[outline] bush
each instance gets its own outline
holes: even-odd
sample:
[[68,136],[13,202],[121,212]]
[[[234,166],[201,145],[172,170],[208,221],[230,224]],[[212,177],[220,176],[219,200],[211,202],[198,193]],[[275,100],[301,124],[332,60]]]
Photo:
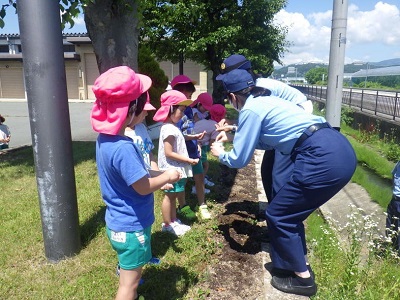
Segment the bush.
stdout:
[[[141,45],[139,47],[138,62],[139,68],[139,73],[144,74],[148,76],[152,79],[152,86],[149,91],[151,101],[152,105],[159,109],[160,106],[160,96],[165,90],[168,84],[168,78],[160,67],[158,62],[157,62],[152,54],[150,49],[146,45]],[[154,124],[153,118],[155,111],[149,111],[146,121],[147,125]]]

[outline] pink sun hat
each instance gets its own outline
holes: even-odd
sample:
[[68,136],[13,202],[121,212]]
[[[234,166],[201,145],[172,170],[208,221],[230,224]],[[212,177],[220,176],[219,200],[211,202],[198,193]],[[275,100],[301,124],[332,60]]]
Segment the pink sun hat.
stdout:
[[148,91],[147,93],[147,98],[146,102],[144,106],[144,110],[148,111],[151,110],[156,110],[156,109],[150,102],[150,97]]
[[126,119],[130,102],[136,99],[150,88],[152,83],[150,77],[140,74],[135,73],[132,69],[126,66],[119,66],[108,70],[99,76],[96,80],[92,89],[96,97],[96,99],[91,112],[91,123],[93,128],[96,132],[113,135],[117,135],[123,123]]
[[223,119],[225,118],[226,113],[226,109],[223,105],[219,104],[214,104],[210,110],[209,112],[210,112],[211,119],[217,122],[219,122]]
[[160,98],[161,106],[154,115],[153,120],[159,122],[163,122],[167,119],[171,106],[178,105],[182,105],[187,106],[194,102],[193,101],[189,99],[182,93],[178,91],[174,90],[170,90],[163,93]]
[[196,82],[190,79],[188,76],[184,75],[176,75],[172,80],[170,84],[173,89],[177,84],[181,84],[190,83],[196,84]]
[[213,100],[211,95],[209,93],[205,92],[204,92],[200,94],[199,94],[196,100],[189,106],[194,107],[199,103],[202,104],[203,107],[209,112],[213,104]]

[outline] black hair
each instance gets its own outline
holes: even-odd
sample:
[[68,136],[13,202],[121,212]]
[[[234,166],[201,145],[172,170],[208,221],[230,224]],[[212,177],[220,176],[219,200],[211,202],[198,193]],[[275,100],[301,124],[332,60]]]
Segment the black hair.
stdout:
[[194,93],[196,90],[194,84],[191,82],[187,82],[189,83],[182,83],[176,84],[173,88],[173,90],[175,90],[185,93],[183,92]]
[[169,117],[178,109],[179,105],[172,105],[170,108],[169,112],[168,113],[168,117]]
[[147,92],[146,92],[142,94],[137,98],[129,103],[128,113],[127,114],[128,116],[133,114],[134,112],[135,114],[135,116],[139,116],[142,111],[143,111],[145,104],[147,100]]

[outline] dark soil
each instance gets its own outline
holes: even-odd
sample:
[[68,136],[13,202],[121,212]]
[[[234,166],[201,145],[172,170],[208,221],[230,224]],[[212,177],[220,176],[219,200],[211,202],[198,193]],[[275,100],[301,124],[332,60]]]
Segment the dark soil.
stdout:
[[219,166],[221,174],[218,184],[219,193],[216,198],[221,206],[221,212],[217,215],[219,233],[216,238],[223,244],[221,251],[216,254],[217,263],[209,268],[209,278],[198,286],[205,290],[210,291],[206,299],[262,299],[264,294],[263,277],[263,268],[261,246],[261,240],[265,231],[265,222],[257,222],[260,217],[255,167],[254,159],[247,167],[237,170],[228,168],[222,165]]

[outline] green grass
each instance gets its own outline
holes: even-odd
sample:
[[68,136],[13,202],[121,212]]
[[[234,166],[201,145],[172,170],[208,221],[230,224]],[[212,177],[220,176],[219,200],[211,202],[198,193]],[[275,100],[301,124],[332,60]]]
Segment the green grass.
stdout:
[[[105,207],[101,198],[94,155],[94,142],[74,142],[73,146],[80,229],[81,251],[75,256],[56,263],[50,263],[45,256],[42,228],[32,151],[30,147],[18,150],[5,155],[0,155],[0,188],[2,196],[0,198],[1,216],[0,223],[1,227],[0,264],[2,271],[0,275],[0,299],[113,299],[118,285],[118,280],[115,273],[117,259],[106,237],[104,227],[104,215]],[[205,222],[195,222],[191,231],[178,240],[167,233],[161,233],[161,211],[160,206],[163,195],[157,191],[155,212],[156,220],[153,226],[152,241],[154,255],[161,257],[162,263],[158,266],[146,266],[143,276],[146,282],[139,288],[139,292],[151,299],[182,299],[191,294],[196,295],[203,293],[196,289],[196,284],[207,277],[206,267],[212,259],[212,255],[221,247],[212,238],[216,224],[216,219]],[[218,208],[212,200],[212,192],[206,199],[216,214]],[[216,160],[210,156],[210,173],[215,172],[217,164]],[[194,208],[196,200],[193,195],[187,194],[187,200]],[[156,289],[153,282],[157,282]]]

